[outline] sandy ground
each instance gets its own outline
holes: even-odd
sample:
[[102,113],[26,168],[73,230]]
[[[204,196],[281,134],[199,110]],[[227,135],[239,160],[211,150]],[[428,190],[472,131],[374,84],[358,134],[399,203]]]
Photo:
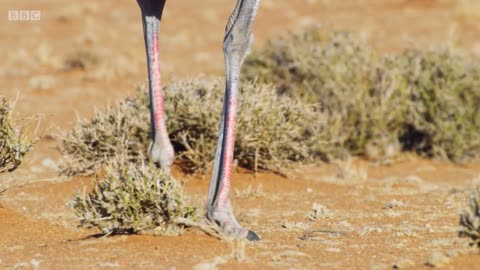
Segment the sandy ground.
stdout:
[[[96,108],[102,108],[134,92],[135,86],[146,79],[145,55],[138,9],[135,1],[126,1],[4,0],[0,2],[0,15],[5,16],[0,28],[2,59],[0,63],[1,94],[17,102],[14,115],[19,118],[38,116],[41,120],[41,139],[18,171],[0,176],[0,181],[12,186],[0,199],[0,269],[316,269],[391,269],[395,263],[402,268],[426,268],[425,263],[434,252],[448,253],[451,257],[445,269],[472,269],[480,263],[480,255],[452,255],[465,252],[466,240],[457,237],[459,211],[465,206],[466,192],[475,183],[480,181],[480,160],[461,165],[421,159],[407,154],[389,166],[360,160],[345,161],[335,164],[292,168],[290,179],[273,174],[255,174],[239,170],[234,176],[232,197],[235,210],[242,224],[258,232],[263,240],[244,248],[214,239],[194,229],[179,237],[128,236],[98,237],[98,231],[79,228],[72,211],[66,206],[75,191],[89,184],[92,179],[79,177],[71,178],[57,176],[56,169],[60,156],[55,148],[58,142],[55,138],[61,130],[71,127],[77,119],[90,117]],[[255,27],[256,48],[280,34],[312,24],[320,25],[325,31],[351,30],[382,52],[393,53],[411,46],[425,47],[456,46],[480,54],[480,6],[473,1],[425,0],[350,0],[346,1],[314,0],[285,1],[263,0]],[[222,42],[224,23],[235,1],[216,0],[194,1],[178,0],[167,3],[160,36],[162,75],[167,83],[175,78],[188,78],[202,74],[221,74],[223,70]],[[174,175],[185,184],[186,190],[200,206],[206,198],[208,177],[184,175],[176,170]],[[7,21],[8,10],[41,10],[41,21]],[[65,64],[78,59],[89,59],[84,69],[67,69]]]

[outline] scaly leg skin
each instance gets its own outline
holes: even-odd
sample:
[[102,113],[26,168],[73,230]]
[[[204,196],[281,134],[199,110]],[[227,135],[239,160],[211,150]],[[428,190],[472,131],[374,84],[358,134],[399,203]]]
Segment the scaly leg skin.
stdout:
[[247,54],[253,40],[252,27],[258,6],[260,0],[238,0],[234,10],[228,21],[224,41],[224,51],[226,71],[226,88],[222,115],[215,159],[211,180],[207,204],[207,218],[212,221],[216,222],[220,227],[223,233],[231,237],[238,238],[245,238],[251,241],[257,241],[261,239],[255,232],[245,229],[237,222],[232,210],[230,198],[230,184],[233,167],[233,159],[238,97],[238,87],[241,67],[244,59]]
[[159,67],[159,60],[158,37],[159,26],[163,10],[165,4],[165,0],[137,0],[141,10],[147,59],[149,86],[150,107],[151,119],[152,141],[148,150],[149,157],[151,161],[159,165],[163,169],[165,173],[170,174],[170,167],[174,160],[174,150],[168,136],[164,111],[163,91],[161,84],[161,79]]

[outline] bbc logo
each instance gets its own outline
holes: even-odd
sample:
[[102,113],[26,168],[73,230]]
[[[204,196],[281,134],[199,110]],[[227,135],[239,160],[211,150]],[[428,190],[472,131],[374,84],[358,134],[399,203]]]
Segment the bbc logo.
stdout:
[[8,13],[8,20],[11,21],[36,21],[40,20],[41,16],[41,12],[38,10],[9,10]]

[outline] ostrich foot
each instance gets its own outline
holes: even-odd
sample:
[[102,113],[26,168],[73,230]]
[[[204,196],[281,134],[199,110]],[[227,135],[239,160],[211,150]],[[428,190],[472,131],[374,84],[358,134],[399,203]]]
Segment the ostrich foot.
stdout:
[[251,230],[246,229],[241,226],[237,221],[233,215],[231,211],[220,210],[216,209],[207,213],[207,218],[208,220],[216,223],[219,227],[221,232],[228,237],[236,239],[246,239],[250,241],[258,241],[261,239],[258,234]]

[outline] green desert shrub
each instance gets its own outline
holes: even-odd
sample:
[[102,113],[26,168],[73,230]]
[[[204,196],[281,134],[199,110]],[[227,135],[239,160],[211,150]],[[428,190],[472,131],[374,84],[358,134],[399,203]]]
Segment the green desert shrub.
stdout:
[[471,193],[469,200],[469,203],[466,209],[460,215],[460,225],[461,227],[459,232],[459,236],[466,237],[470,238],[470,244],[480,248],[480,186],[477,186]]
[[306,31],[295,33],[270,41],[265,47],[251,54],[245,61],[243,71],[247,80],[257,80],[264,83],[274,83],[279,93],[323,103],[327,97],[330,106],[337,107],[345,101],[342,93],[356,93],[368,87],[375,76],[377,57],[371,49],[348,32],[339,32],[331,34],[324,34],[316,28],[308,28]]
[[109,164],[106,169],[105,175],[101,181],[96,181],[91,192],[77,193],[72,203],[73,208],[83,226],[98,227],[104,234],[117,233],[136,233],[144,231],[153,230],[158,234],[178,234],[183,228],[183,221],[179,222],[179,218],[195,220],[197,216],[197,211],[194,207],[186,205],[186,199],[183,193],[181,184],[171,177],[163,174],[161,170],[153,166],[141,165],[130,163]]
[[12,108],[5,98],[0,97],[0,173],[13,171],[20,165],[25,155],[30,149],[33,142],[30,140],[20,131],[11,117],[11,112]]
[[[322,116],[315,105],[309,105],[284,97],[278,96],[272,86],[253,83],[243,83],[240,90],[240,102],[238,111],[235,156],[240,166],[251,169],[276,169],[293,161],[308,161],[319,157],[319,149],[324,143],[322,139]],[[103,112],[97,112],[92,120],[79,123],[74,129],[63,134],[61,150],[65,157],[63,172],[67,174],[92,173],[98,166],[118,157],[124,157],[128,161],[134,163],[143,162],[150,139],[148,101],[147,89],[143,88],[138,91],[137,98],[120,102],[118,106],[109,109]],[[210,165],[214,158],[224,94],[224,78],[178,81],[164,88],[166,111],[169,135],[176,152],[179,163],[185,171],[202,171]]]
[[382,157],[389,156],[399,150],[411,150],[423,155],[448,159],[456,161],[477,156],[480,152],[480,84],[480,61],[448,50],[407,50],[403,53],[393,56],[378,56],[363,43],[354,38],[351,34],[341,32],[328,35],[322,34],[317,28],[311,28],[303,32],[292,34],[270,42],[267,46],[246,59],[244,70],[248,79],[256,79],[260,82],[275,84],[279,94],[284,94],[296,99],[319,102],[325,117],[325,126],[330,127],[325,132],[324,139],[329,142],[322,151],[327,156],[337,156],[344,151],[354,154],[363,154]]
[[329,143],[322,146],[321,152],[329,159],[350,154],[369,154],[373,156],[382,155],[391,155],[398,150],[398,138],[402,129],[402,124],[406,106],[406,91],[397,91],[400,83],[398,70],[390,70],[371,49],[348,33],[342,32],[325,35],[313,27],[306,31],[292,34],[270,42],[266,47],[252,54],[245,62],[244,70],[248,79],[256,79],[260,82],[276,84],[277,92],[303,101],[320,103],[327,129],[323,130],[325,139]]
[[408,104],[405,116],[405,129],[400,139],[405,149],[412,150],[429,156],[458,161],[476,157],[480,152],[480,61],[446,49],[432,51],[408,50],[394,59],[394,64],[401,73],[402,82],[398,83],[408,90]]

